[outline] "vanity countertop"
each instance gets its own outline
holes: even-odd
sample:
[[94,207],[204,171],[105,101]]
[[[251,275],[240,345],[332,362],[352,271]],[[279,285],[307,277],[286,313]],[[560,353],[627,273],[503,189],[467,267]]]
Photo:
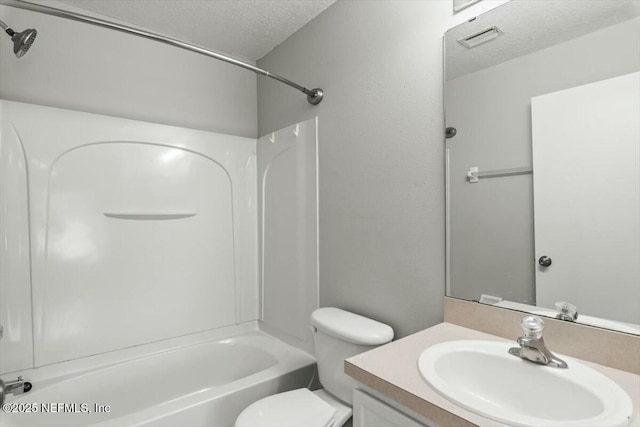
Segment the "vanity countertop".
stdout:
[[[397,402],[440,425],[473,426],[506,426],[501,423],[478,415],[452,403],[443,397],[423,380],[418,370],[418,358],[425,349],[440,342],[459,340],[476,340],[511,341],[496,336],[448,323],[443,323],[359,355],[345,360],[345,372],[359,382]],[[630,395],[634,405],[634,411],[630,426],[640,426],[640,376],[632,373],[581,360],[586,365],[605,375],[614,381]]]

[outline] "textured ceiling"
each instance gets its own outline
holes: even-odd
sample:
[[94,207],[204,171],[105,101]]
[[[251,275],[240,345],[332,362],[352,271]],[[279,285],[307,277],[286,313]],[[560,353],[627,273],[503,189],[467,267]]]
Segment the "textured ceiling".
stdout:
[[[464,23],[447,31],[445,38],[447,80],[465,75],[572,39],[611,25],[631,19],[640,15],[640,0],[513,0],[478,17],[473,21]],[[496,26],[505,33],[500,37],[471,49],[464,47],[456,40],[491,26]]]
[[58,0],[64,3],[144,28],[151,31],[193,43],[212,50],[252,60],[258,60],[337,0],[146,0]]

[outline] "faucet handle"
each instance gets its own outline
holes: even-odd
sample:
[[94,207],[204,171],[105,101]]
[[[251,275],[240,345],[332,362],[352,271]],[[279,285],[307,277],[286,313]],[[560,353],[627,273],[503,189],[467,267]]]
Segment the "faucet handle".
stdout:
[[528,316],[523,318],[521,322],[521,326],[523,330],[525,336],[529,338],[540,339],[542,336],[542,332],[544,328],[544,323],[542,319],[536,316]]
[[555,302],[555,306],[558,313],[555,317],[562,320],[575,321],[578,317],[577,307],[574,305],[563,301]]

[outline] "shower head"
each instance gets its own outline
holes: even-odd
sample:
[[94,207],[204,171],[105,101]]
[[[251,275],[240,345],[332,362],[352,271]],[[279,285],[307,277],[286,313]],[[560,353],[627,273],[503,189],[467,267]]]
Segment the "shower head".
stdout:
[[19,58],[23,56],[29,49],[35,40],[38,32],[34,29],[28,29],[19,33],[15,33],[11,36],[14,43],[14,54]]
[[38,32],[34,29],[28,29],[21,32],[16,32],[12,29],[7,26],[4,22],[0,21],[0,25],[11,38],[14,44],[14,54],[19,58],[23,56],[29,49],[35,40]]

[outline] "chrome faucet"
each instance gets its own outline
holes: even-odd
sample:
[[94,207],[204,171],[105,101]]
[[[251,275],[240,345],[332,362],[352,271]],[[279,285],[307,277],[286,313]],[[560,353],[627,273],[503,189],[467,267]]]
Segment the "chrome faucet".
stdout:
[[30,391],[32,387],[31,383],[27,382],[23,380],[22,376],[19,376],[17,380],[5,382],[0,379],[0,405],[4,403],[6,395],[11,394],[16,395],[24,393]]
[[[24,393],[30,391],[32,387],[32,384],[23,380],[22,376],[18,376],[18,379],[13,381],[5,382],[0,378],[0,405],[4,404],[5,400],[5,396],[8,394],[13,394],[15,395]],[[3,337],[3,325],[0,325],[0,341]]]
[[544,322],[539,317],[533,316],[529,316],[522,319],[521,325],[525,334],[516,340],[520,346],[516,347],[510,348],[508,352],[513,355],[532,362],[545,365],[561,368],[568,368],[567,363],[550,352],[546,346],[543,339],[542,332],[544,328]]

